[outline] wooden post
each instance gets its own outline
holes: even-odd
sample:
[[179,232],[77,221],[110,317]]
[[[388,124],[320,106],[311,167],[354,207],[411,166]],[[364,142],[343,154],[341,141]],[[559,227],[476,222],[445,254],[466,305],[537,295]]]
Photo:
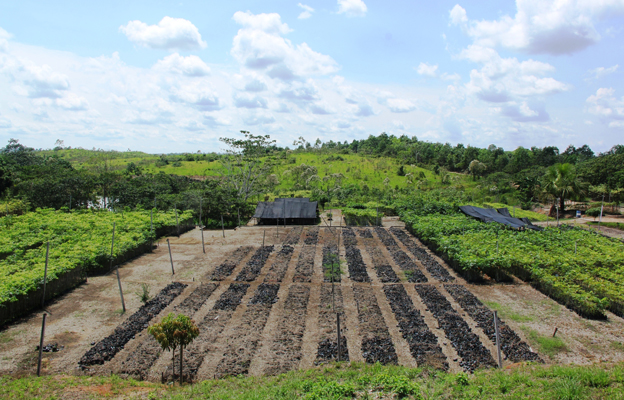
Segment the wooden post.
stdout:
[[47,315],[44,311],[43,316],[41,332],[39,348],[38,364],[37,371],[37,375],[39,378],[41,371],[42,356],[43,348],[45,330],[46,316]]
[[263,239],[262,246],[264,249],[265,244],[265,240],[266,230],[264,230],[263,235]]
[[500,334],[499,330],[498,323],[497,311],[494,311],[494,322],[496,339],[496,343],[498,358],[498,364],[499,368],[502,368],[501,346],[500,339]]
[[240,220],[240,209],[237,209],[238,223],[238,227],[242,226],[241,225]]
[[337,359],[339,363],[341,360],[341,346],[340,327],[340,314],[338,313],[336,313],[337,321],[337,346],[338,354]]
[[[153,209],[151,209],[150,212],[150,228],[152,236],[152,237],[154,236],[153,221]],[[153,238],[150,242],[150,252],[153,251]]]
[[376,222],[377,226],[380,226],[379,221],[379,214],[378,207],[376,207],[376,217],[377,221]]
[[201,227],[203,226],[202,221],[202,199],[200,196],[200,200],[199,217],[199,226]]
[[172,275],[174,275],[175,274],[173,261],[172,259],[172,255],[170,246],[170,242],[168,238],[167,241],[168,247],[170,258],[172,271]]
[[44,274],[43,289],[43,293],[41,305],[42,309],[44,307],[46,290],[47,277],[47,273],[49,256],[49,250],[50,246],[49,241],[47,243],[46,256]]
[[556,336],[558,329],[557,327],[556,327],[553,333],[552,337],[554,338]]
[[[122,308],[124,313],[126,312],[125,302],[124,300],[122,288],[120,280],[119,270],[119,266],[117,265],[116,269],[116,273],[117,277],[119,290],[120,292],[120,296],[122,304]],[[110,264],[112,270],[113,258],[114,243],[115,229],[115,223],[114,221],[113,228],[112,240],[111,249],[111,259]]]
[[200,226],[201,232],[202,245],[203,253],[205,254],[204,236],[204,231],[203,226]]
[[221,214],[221,222],[222,228],[223,238],[225,238],[224,227],[223,217]]

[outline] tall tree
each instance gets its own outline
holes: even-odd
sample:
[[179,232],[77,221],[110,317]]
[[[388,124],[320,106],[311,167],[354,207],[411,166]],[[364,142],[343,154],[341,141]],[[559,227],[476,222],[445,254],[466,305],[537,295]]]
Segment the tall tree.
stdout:
[[556,164],[548,168],[543,178],[542,189],[548,194],[559,199],[559,205],[562,212],[565,208],[565,200],[577,198],[585,193],[584,184],[577,175],[575,167],[572,164],[566,163],[564,164]]
[[244,135],[244,139],[228,138],[221,138],[219,139],[230,147],[226,151],[226,156],[221,160],[224,170],[222,174],[224,184],[232,190],[236,192],[241,201],[246,202],[250,197],[263,192],[266,177],[271,170],[272,166],[269,162],[261,160],[266,155],[269,149],[276,141],[270,139],[270,135],[254,135],[247,131],[240,131]]

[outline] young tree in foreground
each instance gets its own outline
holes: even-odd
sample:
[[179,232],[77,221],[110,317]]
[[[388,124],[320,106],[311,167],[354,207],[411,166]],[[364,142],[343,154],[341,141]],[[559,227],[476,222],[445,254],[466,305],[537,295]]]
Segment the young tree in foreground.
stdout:
[[183,349],[191,343],[199,334],[199,329],[191,318],[182,314],[176,315],[170,312],[161,322],[153,325],[148,328],[148,333],[152,334],[161,346],[162,350],[172,350],[172,376],[175,376],[175,352],[176,348],[180,347],[180,385],[183,381]]
[[245,202],[252,196],[262,193],[265,186],[266,179],[271,169],[271,164],[261,159],[266,155],[269,147],[275,143],[275,140],[271,140],[269,135],[263,135],[256,136],[247,131],[241,131],[245,137],[244,139],[224,138],[219,139],[230,147],[226,151],[226,156],[221,161],[225,170],[222,174],[224,179],[224,184],[229,188],[237,193],[240,201]]

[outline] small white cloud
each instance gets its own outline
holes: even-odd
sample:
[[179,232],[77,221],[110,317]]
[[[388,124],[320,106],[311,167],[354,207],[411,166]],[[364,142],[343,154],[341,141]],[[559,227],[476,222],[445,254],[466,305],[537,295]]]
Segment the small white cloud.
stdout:
[[307,5],[300,3],[298,3],[298,6],[304,10],[298,17],[298,19],[306,19],[311,17],[314,10],[313,8]]
[[375,113],[372,107],[368,104],[359,104],[357,110],[355,114],[357,116],[367,117],[375,114]]
[[280,15],[276,13],[263,13],[254,15],[249,11],[246,12],[238,11],[233,16],[234,21],[247,29],[258,30],[271,34],[286,34],[292,31],[286,23],[282,23]]
[[202,40],[199,31],[190,21],[180,18],[173,18],[166,16],[156,25],[149,25],[138,20],[130,21],[125,25],[120,26],[119,30],[127,36],[129,40],[141,46],[149,48],[170,50],[177,49],[190,50],[207,48],[207,43]]
[[466,12],[467,11],[458,4],[456,4],[450,12],[449,12],[451,24],[456,25],[460,25],[466,23],[468,20]]
[[184,119],[180,121],[179,121],[175,124],[176,126],[186,130],[189,131],[194,132],[207,129],[206,128],[206,126],[202,123],[196,120],[188,119]]
[[387,105],[390,110],[395,113],[405,113],[413,111],[417,108],[411,101],[404,99],[387,99]]
[[599,79],[604,77],[613,73],[619,68],[619,64],[617,64],[613,66],[608,68],[603,67],[599,67],[595,69],[587,71],[591,74],[592,74],[594,79]]
[[2,117],[0,117],[0,129],[5,129],[10,128],[12,127],[12,123],[9,119]]
[[438,65],[430,65],[426,63],[421,62],[417,68],[417,70],[416,68],[418,74],[427,76],[432,77],[437,77],[437,75]]
[[267,99],[259,96],[251,96],[247,94],[243,93],[238,93],[234,95],[234,105],[238,108],[246,108],[250,109],[259,108],[267,108],[268,103]]
[[364,17],[367,11],[367,7],[365,3],[361,0],[338,0],[338,14],[344,13],[349,17]]
[[12,35],[8,33],[8,32],[1,28],[0,29],[0,52],[7,52],[8,50],[8,41],[12,36]]
[[65,75],[54,72],[47,64],[40,67],[35,65],[30,65],[23,68],[26,75],[24,78],[24,83],[29,87],[28,92],[28,96],[32,98],[58,98],[62,97],[62,92],[68,90],[70,87],[69,78]]
[[588,106],[588,112],[601,118],[610,127],[622,127],[624,123],[624,97],[618,100],[614,95],[616,91],[612,88],[599,88],[595,94],[587,98],[586,102]]
[[202,111],[212,111],[221,109],[221,105],[217,93],[208,88],[189,85],[174,89],[170,97],[174,101],[188,104]]
[[244,90],[248,92],[261,92],[267,90],[267,86],[264,82],[257,80],[252,80],[245,85]]
[[257,125],[272,124],[277,120],[269,113],[253,113],[243,118],[243,122],[247,125],[253,126]]
[[174,53],[159,61],[154,65],[154,69],[168,71],[193,77],[205,76],[210,74],[210,69],[198,56],[194,55],[186,56],[188,57],[181,56],[177,53]]

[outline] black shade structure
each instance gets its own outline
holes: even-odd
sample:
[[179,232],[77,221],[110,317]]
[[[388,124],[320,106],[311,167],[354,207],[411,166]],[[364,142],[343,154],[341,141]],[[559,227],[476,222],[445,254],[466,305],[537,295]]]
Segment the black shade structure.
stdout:
[[278,198],[273,202],[259,202],[253,217],[256,218],[259,224],[275,225],[277,223],[284,223],[284,218],[287,224],[295,224],[299,225],[308,224],[316,224],[318,221],[318,203],[315,201],[310,201],[309,198]]
[[516,229],[531,229],[540,231],[544,229],[535,225],[527,218],[513,218],[509,213],[508,208],[490,209],[471,206],[459,206],[460,210],[466,214],[485,222],[495,222],[507,225]]

